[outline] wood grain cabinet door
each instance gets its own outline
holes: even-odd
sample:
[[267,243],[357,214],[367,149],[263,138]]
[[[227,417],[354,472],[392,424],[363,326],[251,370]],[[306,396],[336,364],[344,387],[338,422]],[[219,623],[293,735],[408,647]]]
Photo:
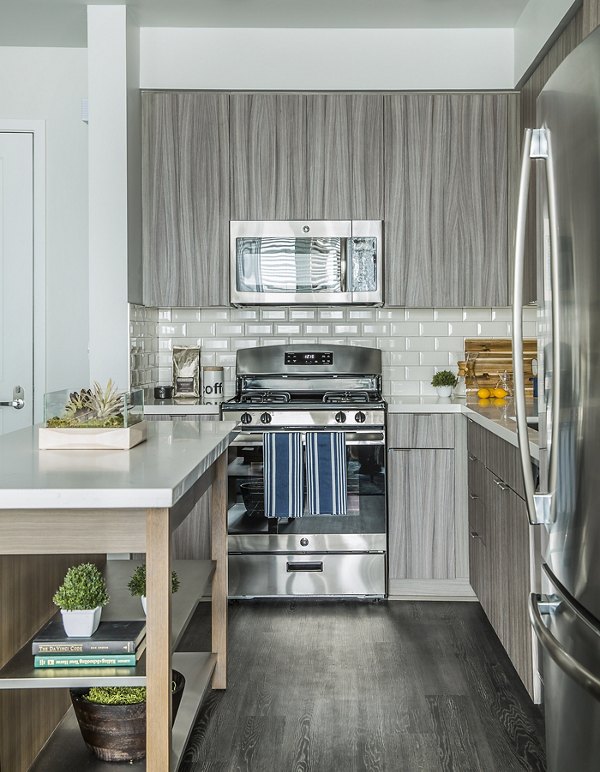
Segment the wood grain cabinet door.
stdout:
[[228,98],[226,94],[187,92],[143,92],[142,97],[142,188],[144,281],[143,299],[146,306],[170,307],[227,305],[228,301],[229,208],[229,147]]
[[396,94],[386,96],[384,104],[384,200],[386,231],[386,304],[414,307],[506,306],[508,294],[508,227],[507,96],[494,94]]
[[450,579],[456,576],[455,564],[454,469],[454,450],[419,449],[415,450],[390,450],[388,454],[389,494],[389,579]]
[[300,94],[230,94],[231,145],[231,220],[282,220],[307,218],[306,104],[307,96]]
[[307,152],[308,216],[312,219],[383,219],[382,195],[383,137],[383,97],[379,95],[353,94],[325,94],[307,96]]

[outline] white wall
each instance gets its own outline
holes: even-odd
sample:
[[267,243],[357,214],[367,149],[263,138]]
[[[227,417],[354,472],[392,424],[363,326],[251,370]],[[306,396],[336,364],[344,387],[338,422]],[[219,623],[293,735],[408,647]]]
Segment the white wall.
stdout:
[[572,10],[576,6],[580,4],[580,0],[529,0],[515,27],[514,40],[514,57],[515,85],[521,80],[559,24]]
[[367,29],[244,29],[142,28],[140,86],[149,89],[203,89],[362,90],[513,89],[513,29]]
[[[52,391],[61,388],[86,386],[89,381],[88,346],[88,211],[87,125],[80,118],[81,99],[87,95],[87,50],[77,48],[52,48],[0,47],[0,118],[45,120],[46,129],[46,389]],[[18,332],[18,319],[14,328]]]

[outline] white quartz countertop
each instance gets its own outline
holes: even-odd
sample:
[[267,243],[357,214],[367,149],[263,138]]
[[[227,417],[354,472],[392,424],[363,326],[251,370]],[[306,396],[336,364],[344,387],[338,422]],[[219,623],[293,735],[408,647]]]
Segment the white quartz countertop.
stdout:
[[237,433],[234,421],[199,422],[191,420],[175,422],[165,421],[148,423],[148,440],[129,450],[38,450],[38,426],[10,433],[0,437],[0,509],[160,508],[173,506],[193,485],[228,446]]
[[[481,405],[477,399],[451,397],[447,398],[412,396],[400,397],[393,397],[388,402],[388,414],[405,413],[458,413],[466,415],[474,421],[513,445],[518,447],[517,427],[514,419],[514,400],[506,399],[502,405]],[[528,435],[530,455],[535,459],[539,459],[539,436],[537,431],[529,428]],[[538,415],[533,401],[529,401],[526,406],[528,415]]]
[[207,405],[201,404],[199,400],[172,399],[156,400],[152,396],[144,395],[144,415],[220,415],[220,409],[219,405]]

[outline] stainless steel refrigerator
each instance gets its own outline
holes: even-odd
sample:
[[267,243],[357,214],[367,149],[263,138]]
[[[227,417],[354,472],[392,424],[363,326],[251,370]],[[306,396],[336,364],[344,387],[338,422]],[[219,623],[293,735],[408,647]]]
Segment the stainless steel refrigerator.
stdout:
[[530,619],[540,645],[549,772],[600,770],[600,28],[574,50],[550,78],[537,102],[537,126],[525,134],[516,246],[513,327],[515,391],[520,439],[526,437],[523,385],[521,313],[525,223],[530,166],[536,163],[538,200],[538,303],[540,376],[538,406],[540,417],[540,484],[535,491],[525,441],[521,448],[530,517],[543,530],[542,593],[530,595]]

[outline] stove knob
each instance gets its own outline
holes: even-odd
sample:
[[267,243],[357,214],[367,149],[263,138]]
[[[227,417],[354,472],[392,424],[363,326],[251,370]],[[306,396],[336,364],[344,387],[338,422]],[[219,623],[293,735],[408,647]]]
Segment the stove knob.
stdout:
[[240,419],[242,424],[248,424],[252,422],[252,417],[250,413],[246,412],[245,412],[241,415],[241,419]]
[[358,423],[364,423],[366,419],[366,414],[362,411],[358,411],[355,416],[355,421]]
[[338,423],[345,423],[346,419],[346,414],[342,411],[340,411],[335,414],[335,421]]
[[262,413],[260,419],[261,423],[266,424],[267,424],[271,423],[272,419],[271,415],[267,412],[263,412],[265,413]]
[[309,545],[309,541],[306,537],[302,537],[304,538],[301,538],[300,543],[301,546],[305,547]]

